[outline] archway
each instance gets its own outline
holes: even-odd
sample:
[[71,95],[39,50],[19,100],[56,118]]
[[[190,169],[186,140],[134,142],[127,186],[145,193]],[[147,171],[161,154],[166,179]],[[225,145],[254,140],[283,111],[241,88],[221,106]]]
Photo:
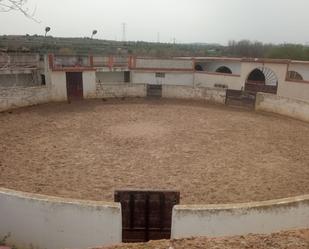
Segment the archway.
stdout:
[[232,70],[228,67],[224,66],[222,66],[220,67],[215,71],[219,73],[232,74]]
[[245,90],[247,91],[256,93],[256,92],[277,93],[278,79],[276,75],[270,68],[264,67],[260,67],[251,71],[247,78],[245,85]]

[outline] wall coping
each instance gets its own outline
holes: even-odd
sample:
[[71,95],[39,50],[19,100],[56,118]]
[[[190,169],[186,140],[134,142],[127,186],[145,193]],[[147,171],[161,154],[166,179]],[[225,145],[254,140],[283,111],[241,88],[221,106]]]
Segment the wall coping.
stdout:
[[120,203],[114,202],[98,201],[84,200],[80,199],[66,198],[53,196],[38,194],[27,192],[18,191],[10,189],[4,188],[0,188],[0,195],[4,195],[17,198],[28,199],[44,202],[48,202],[56,204],[61,204],[76,205],[92,207],[97,208],[105,208],[120,209]]
[[199,211],[206,210],[221,210],[221,211],[237,209],[244,209],[261,208],[265,208],[275,206],[288,205],[292,205],[296,203],[303,202],[305,202],[304,201],[309,203],[309,193],[308,195],[304,195],[293,197],[279,199],[262,201],[258,202],[237,203],[227,204],[210,204],[202,205],[204,204],[194,205],[195,204],[189,205],[178,205],[174,206],[175,211],[176,210],[183,211],[189,210],[196,211],[201,210]]

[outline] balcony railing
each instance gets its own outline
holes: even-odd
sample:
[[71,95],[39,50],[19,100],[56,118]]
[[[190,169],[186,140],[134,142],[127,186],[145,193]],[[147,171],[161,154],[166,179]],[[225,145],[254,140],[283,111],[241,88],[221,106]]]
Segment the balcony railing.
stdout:
[[75,67],[91,67],[90,60],[88,56],[61,56],[57,55],[55,56],[53,61],[55,69],[56,68]]

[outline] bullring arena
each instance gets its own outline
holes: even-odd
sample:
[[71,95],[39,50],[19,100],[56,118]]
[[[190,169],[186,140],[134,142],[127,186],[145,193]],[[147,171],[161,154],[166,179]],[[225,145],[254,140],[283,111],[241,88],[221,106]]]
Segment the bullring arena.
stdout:
[[[23,54],[2,56],[0,80],[0,131],[1,135],[0,154],[0,213],[6,226],[1,226],[0,234],[11,233],[12,242],[25,248],[31,245],[40,248],[83,248],[121,243],[124,217],[119,203],[114,202],[114,192],[119,189],[160,190],[177,190],[180,194],[180,205],[174,205],[171,221],[171,237],[243,235],[249,233],[269,233],[290,229],[304,229],[309,227],[309,63],[296,61],[228,58],[151,58],[87,56],[72,56]],[[32,230],[26,231],[22,228],[27,224],[32,224]]]

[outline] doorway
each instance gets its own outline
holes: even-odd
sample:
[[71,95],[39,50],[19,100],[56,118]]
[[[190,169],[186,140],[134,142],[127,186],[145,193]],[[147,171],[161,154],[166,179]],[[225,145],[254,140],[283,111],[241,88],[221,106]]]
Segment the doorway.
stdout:
[[83,87],[82,72],[66,72],[66,81],[67,93],[68,101],[81,100],[83,99]]

